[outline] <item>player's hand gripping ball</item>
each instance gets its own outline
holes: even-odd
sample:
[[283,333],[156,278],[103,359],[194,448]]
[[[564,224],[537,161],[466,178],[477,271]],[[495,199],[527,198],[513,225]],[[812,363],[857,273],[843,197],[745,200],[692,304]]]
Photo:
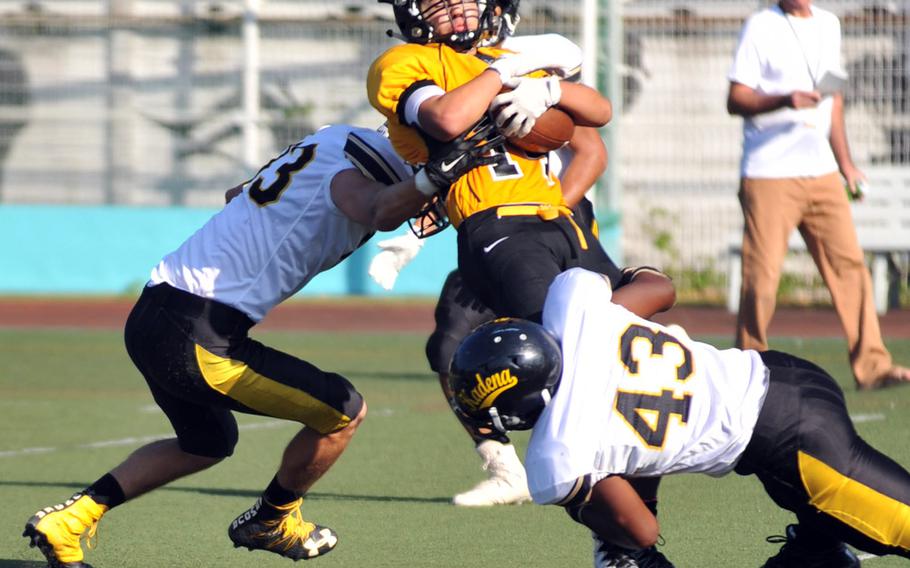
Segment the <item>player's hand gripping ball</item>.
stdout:
[[560,148],[569,141],[574,133],[574,121],[570,115],[557,107],[561,94],[560,82],[557,77],[522,78],[515,89],[505,87],[493,101],[491,107],[497,126],[512,146],[529,153],[543,153]]
[[524,138],[515,136],[507,138],[507,143],[529,153],[545,153],[550,151],[557,150],[570,141],[574,133],[575,125],[570,115],[557,107],[551,107],[538,117],[530,132]]

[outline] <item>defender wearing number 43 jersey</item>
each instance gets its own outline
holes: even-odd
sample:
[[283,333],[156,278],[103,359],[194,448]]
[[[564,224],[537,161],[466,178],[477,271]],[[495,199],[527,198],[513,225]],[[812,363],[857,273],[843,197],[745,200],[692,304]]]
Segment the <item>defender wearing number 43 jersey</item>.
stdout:
[[[24,534],[44,554],[51,568],[84,568],[81,538],[94,535],[98,521],[108,510],[174,480],[212,466],[231,455],[239,436],[232,410],[296,421],[305,427],[287,444],[278,471],[258,501],[229,525],[228,535],[236,547],[266,550],[295,560],[316,558],[331,551],[339,540],[332,529],[303,520],[300,511],[303,495],[330,468],[344,450],[367,411],[362,396],[347,379],[253,340],[248,331],[279,303],[302,288],[311,278],[339,263],[378,230],[392,230],[470,169],[486,164],[483,145],[497,141],[486,129],[443,145],[418,174],[397,157],[386,137],[368,129],[331,125],[302,140],[264,166],[249,182],[228,192],[228,205],[157,265],[126,323],[125,336],[127,351],[177,435],[142,446],[118,466],[66,502],[40,510],[27,521]],[[173,565],[165,557],[155,557],[142,565]]]
[[525,461],[531,495],[537,503],[562,505],[573,519],[594,531],[596,567],[610,566],[597,557],[604,542],[634,549],[652,546],[658,537],[657,521],[624,477],[653,477],[676,473],[756,474],[775,503],[795,513],[799,523],[788,527],[784,548],[767,562],[766,567],[831,568],[859,566],[860,561],[843,543],[878,555],[893,554],[910,558],[910,472],[865,443],[852,427],[841,390],[830,376],[816,365],[785,353],[716,348],[690,339],[680,327],[654,324],[611,302],[611,285],[602,275],[574,268],[556,277],[546,300],[542,326],[524,320],[504,319],[480,327],[461,343],[452,361],[451,384],[457,409],[473,421],[503,430],[533,428]]

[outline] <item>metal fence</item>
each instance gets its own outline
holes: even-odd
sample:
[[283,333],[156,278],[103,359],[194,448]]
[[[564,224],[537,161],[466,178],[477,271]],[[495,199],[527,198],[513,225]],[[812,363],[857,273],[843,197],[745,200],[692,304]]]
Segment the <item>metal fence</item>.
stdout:
[[[708,300],[716,300],[726,267],[729,244],[741,236],[742,219],[736,195],[742,120],[726,115],[727,72],[744,17],[766,3],[714,2],[683,3],[633,2],[625,3],[624,104],[619,123],[619,175],[622,181],[623,245],[629,263],[648,262],[672,269],[690,291],[703,286]],[[845,117],[852,153],[857,165],[871,175],[877,169],[910,173],[910,6],[908,2],[881,4],[833,0],[815,2],[840,16],[843,30],[842,61],[850,75]],[[823,301],[828,297],[807,254],[788,259],[786,281],[799,288],[802,299]],[[896,268],[906,283],[907,258],[895,258]]]
[[[189,0],[0,0],[0,203],[167,205],[216,205],[224,189],[246,178],[254,164],[242,145],[249,93],[244,93],[244,4],[242,0],[201,1]],[[726,246],[742,224],[736,197],[741,121],[725,114],[726,74],[744,17],[767,2],[726,0],[628,0],[613,7],[622,20],[622,42],[608,42],[608,0],[599,0],[601,32],[595,50],[605,68],[620,75],[623,90],[611,136],[615,146],[611,168],[621,190],[616,205],[621,211],[625,261],[654,263],[722,287]],[[375,127],[382,119],[367,103],[363,78],[372,59],[395,42],[384,34],[393,25],[390,6],[370,0],[259,0],[256,143],[253,153],[263,159],[321,124],[340,121]],[[844,29],[843,60],[851,76],[847,102],[847,128],[855,160],[861,168],[910,166],[910,1],[819,0],[817,4],[840,15]],[[523,0],[520,33],[559,32],[581,43],[585,0]],[[811,264],[798,259],[791,270],[811,276]]]

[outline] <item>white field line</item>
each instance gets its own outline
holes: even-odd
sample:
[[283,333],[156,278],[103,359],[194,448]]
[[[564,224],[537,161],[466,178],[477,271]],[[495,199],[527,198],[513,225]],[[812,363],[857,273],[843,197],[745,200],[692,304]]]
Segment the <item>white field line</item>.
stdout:
[[880,421],[886,420],[886,415],[879,413],[871,413],[867,414],[860,414],[850,415],[851,420],[855,423],[860,423]]
[[[0,451],[0,459],[4,458],[17,457],[28,455],[46,454],[73,449],[93,449],[144,444],[163,439],[172,438],[173,433],[136,437],[131,437],[109,440],[96,441],[65,448],[51,447],[35,447],[16,450]],[[292,424],[291,422],[279,421],[261,422],[239,425],[238,429],[242,431],[277,428]]]
[[[174,434],[160,434],[141,437],[129,437],[125,438],[92,442],[75,446],[74,448],[36,447],[14,450],[0,451],[0,459],[28,455],[48,454],[67,449],[92,449],[143,444],[172,437]],[[242,431],[275,428],[291,423],[280,421],[270,421],[241,425],[237,428]],[[863,414],[851,415],[851,419],[856,423],[886,420],[885,414],[873,413],[875,414]],[[380,415],[389,415],[384,412]]]
[[[150,443],[150,442],[173,437],[173,433],[140,437],[133,437],[93,442],[76,446],[75,449],[92,449]],[[0,451],[0,459],[27,455],[46,454],[61,451],[61,448],[47,447],[35,447],[16,450]],[[281,421],[270,421],[239,425],[238,429],[242,431],[278,428],[292,423]],[[882,414],[860,414],[850,416],[855,423],[884,420],[887,418]],[[879,557],[869,553],[860,552],[857,555],[861,562]]]

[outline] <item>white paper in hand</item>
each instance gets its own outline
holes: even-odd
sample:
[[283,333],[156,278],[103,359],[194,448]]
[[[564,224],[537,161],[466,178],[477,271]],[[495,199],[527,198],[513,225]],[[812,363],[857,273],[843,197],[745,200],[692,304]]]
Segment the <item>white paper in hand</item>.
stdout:
[[840,71],[836,72],[830,71],[826,71],[816,84],[816,89],[824,96],[832,95],[844,92],[847,86],[847,76],[845,72]]
[[407,264],[411,262],[425,243],[410,232],[378,242],[377,245],[381,250],[371,261],[368,271],[369,276],[382,287],[386,290],[391,290],[400,272]]

